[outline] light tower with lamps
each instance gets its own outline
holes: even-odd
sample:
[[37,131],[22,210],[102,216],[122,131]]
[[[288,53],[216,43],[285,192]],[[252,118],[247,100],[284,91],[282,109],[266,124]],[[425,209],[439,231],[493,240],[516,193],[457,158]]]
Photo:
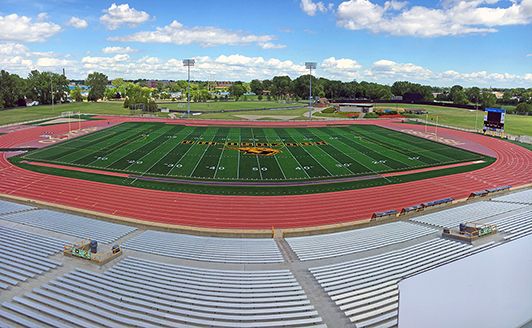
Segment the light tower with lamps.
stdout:
[[317,65],[317,63],[315,62],[306,62],[305,65],[306,69],[310,69],[310,88],[309,107],[309,120],[312,120],[312,93],[311,89],[312,85],[311,81],[312,73],[312,69],[316,69]]
[[182,59],[183,65],[188,67],[188,104],[187,108],[188,118],[190,118],[190,67],[193,66],[194,66],[195,60],[196,59],[184,59],[183,61]]

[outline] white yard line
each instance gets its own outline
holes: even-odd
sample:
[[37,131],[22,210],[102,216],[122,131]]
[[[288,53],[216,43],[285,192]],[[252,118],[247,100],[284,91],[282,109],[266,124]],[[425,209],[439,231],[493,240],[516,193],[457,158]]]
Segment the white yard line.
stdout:
[[[330,176],[335,176],[326,168],[311,154],[305,149],[305,146],[300,146],[303,150],[319,164],[323,169],[327,171]],[[291,134],[287,132],[296,142],[301,143],[295,139]],[[334,161],[334,158],[333,159]]]
[[[210,145],[207,145],[207,146],[201,157],[197,162],[196,165],[189,176],[189,177],[193,177],[192,176],[194,173],[199,164],[203,158],[208,149],[209,149]],[[212,142],[214,139],[216,135],[214,134],[210,142]]]
[[287,149],[290,154],[295,161],[299,164],[299,166],[307,176],[309,179],[310,177],[310,176],[306,171],[304,168],[303,164],[302,166],[301,164],[292,153],[289,146],[286,146],[285,142],[283,141],[281,136],[278,135],[278,136],[280,140],[284,145],[284,149]]
[[[180,157],[180,159],[172,165],[170,169],[165,175],[166,176],[168,176],[172,171],[186,155],[192,148],[196,145],[197,141]],[[169,153],[171,152],[183,142],[189,136],[193,133],[194,133],[196,129],[195,129],[190,132],[180,141],[176,144],[176,145]]]
[[[283,170],[276,156],[277,155],[273,155],[277,163],[280,170],[283,175],[283,179],[286,179],[286,175],[285,175]],[[270,145],[271,145],[267,136],[265,132],[264,134],[265,138]]]

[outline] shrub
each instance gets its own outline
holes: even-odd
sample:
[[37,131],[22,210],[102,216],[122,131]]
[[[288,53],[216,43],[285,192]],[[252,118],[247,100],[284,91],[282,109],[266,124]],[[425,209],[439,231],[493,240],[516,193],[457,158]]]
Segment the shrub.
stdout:
[[377,113],[371,112],[370,113],[366,113],[364,116],[364,118],[379,118],[379,115]]

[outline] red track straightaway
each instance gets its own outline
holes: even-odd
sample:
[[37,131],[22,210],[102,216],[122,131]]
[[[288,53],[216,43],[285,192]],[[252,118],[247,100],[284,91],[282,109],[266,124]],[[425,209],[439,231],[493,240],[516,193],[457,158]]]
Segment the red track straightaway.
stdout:
[[[471,192],[507,185],[514,187],[532,183],[532,151],[502,140],[450,129],[438,128],[438,134],[470,140],[481,148],[486,149],[495,154],[498,159],[491,166],[475,171],[430,179],[370,188],[317,194],[286,196],[231,196],[192,194],[151,190],[48,175],[25,170],[11,164],[6,158],[6,153],[0,153],[0,193],[88,210],[141,220],[197,227],[225,229],[278,229],[316,226],[341,223],[370,218],[372,213],[401,208],[448,197],[459,199],[467,197]],[[14,147],[38,140],[40,135],[52,132],[56,135],[68,132],[68,123],[54,126],[40,127],[13,132],[0,136],[0,148]],[[255,122],[218,122],[195,120],[161,120],[166,123],[185,124],[248,126],[311,126],[360,124],[360,121],[275,123]],[[112,123],[128,121],[148,121],[150,119],[109,117],[101,117]],[[397,126],[397,121],[364,121],[363,124],[377,124],[383,126]],[[101,125],[103,121],[88,121],[82,123],[82,128]],[[408,128],[420,131],[426,127],[408,124]]]

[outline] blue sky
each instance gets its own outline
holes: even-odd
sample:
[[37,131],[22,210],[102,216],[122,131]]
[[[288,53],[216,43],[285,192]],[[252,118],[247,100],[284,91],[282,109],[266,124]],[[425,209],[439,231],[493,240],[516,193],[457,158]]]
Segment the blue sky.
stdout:
[[485,0],[391,1],[371,0],[327,1],[301,0],[271,1],[129,1],[125,2],[60,0],[31,1],[23,0],[7,0],[0,3],[0,68],[26,77],[31,70],[61,72],[64,67],[69,79],[83,79],[93,71],[102,72],[110,78],[186,79],[186,71],[180,60],[187,58],[196,58],[196,65],[191,71],[191,79],[241,80],[248,81],[254,78],[264,79],[279,75],[288,75],[293,78],[306,73],[304,62],[317,61],[316,76],[345,81],[357,80],[388,84],[403,80],[435,86],[526,87],[532,87],[532,0]]

